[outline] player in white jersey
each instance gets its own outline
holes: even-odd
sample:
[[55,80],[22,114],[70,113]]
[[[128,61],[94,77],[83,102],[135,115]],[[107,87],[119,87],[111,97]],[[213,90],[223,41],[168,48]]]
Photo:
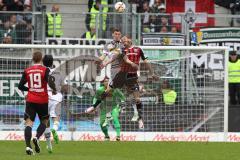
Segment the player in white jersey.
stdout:
[[52,152],[52,147],[50,137],[52,131],[52,133],[53,137],[56,144],[59,142],[59,138],[57,132],[58,128],[59,130],[59,125],[61,109],[61,103],[63,99],[63,96],[61,92],[62,88],[63,85],[64,87],[64,79],[60,72],[54,69],[53,68],[53,59],[52,55],[45,55],[43,59],[43,64],[50,69],[50,73],[53,82],[55,83],[56,89],[57,92],[55,93],[52,92],[51,88],[48,87],[48,91],[49,99],[48,105],[50,118],[51,118],[53,122],[53,126],[51,130],[50,129],[50,122],[45,131],[45,136],[47,143],[47,148],[50,153]]
[[109,82],[111,82],[111,81],[119,70],[120,70],[120,66],[122,62],[123,58],[123,56],[121,51],[122,45],[120,39],[121,41],[121,35],[122,37],[120,30],[116,29],[114,29],[112,34],[113,40],[105,45],[103,51],[103,53],[101,57],[99,57],[102,62],[101,68],[102,66],[102,68],[106,66],[107,64],[104,63],[104,61],[107,57],[110,61],[112,59],[116,59],[111,65],[111,73]]
[[[103,68],[107,65],[111,63],[111,74],[109,79],[109,83],[111,83],[115,76],[120,70],[121,69],[121,65],[123,61],[133,67],[138,68],[138,65],[135,64],[129,60],[126,55],[122,53],[123,46],[120,40],[121,40],[121,35],[122,37],[120,30],[115,28],[112,33],[113,40],[105,45],[104,47],[102,56],[99,57],[100,63],[101,63],[100,67]],[[92,106],[86,109],[85,113],[90,113],[95,110],[95,108],[98,106],[96,105],[97,106]],[[108,91],[110,89],[108,88],[107,88]],[[109,87],[109,85],[107,86]],[[109,60],[106,60],[107,59]]]

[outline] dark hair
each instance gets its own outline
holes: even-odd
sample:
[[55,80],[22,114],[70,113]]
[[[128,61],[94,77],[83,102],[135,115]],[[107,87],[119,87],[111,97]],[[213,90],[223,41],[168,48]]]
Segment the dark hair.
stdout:
[[35,51],[33,54],[32,59],[34,63],[38,63],[41,62],[42,58],[42,53],[39,51]]
[[112,31],[112,33],[117,32],[122,32],[117,28],[113,28]]
[[45,55],[43,58],[43,65],[47,67],[52,67],[53,63],[53,56],[51,55]]
[[165,84],[167,88],[171,88],[171,85],[169,81],[168,80],[164,80],[162,83],[163,86]]
[[96,0],[95,3],[96,4],[97,3],[101,3],[101,0]]
[[229,51],[229,55],[236,55],[238,53],[235,51]]

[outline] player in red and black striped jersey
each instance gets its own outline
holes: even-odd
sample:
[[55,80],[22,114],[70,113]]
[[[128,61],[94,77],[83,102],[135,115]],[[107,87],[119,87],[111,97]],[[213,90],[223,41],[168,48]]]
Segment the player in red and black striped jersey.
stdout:
[[[33,57],[32,59],[34,63],[33,65],[23,71],[22,77],[19,83],[18,88],[23,91],[28,91],[28,93],[26,97],[26,105],[24,117],[25,121],[25,128],[24,133],[26,145],[26,153],[30,155],[34,154],[30,143],[32,136],[32,127],[37,113],[41,122],[38,127],[36,137],[33,138],[33,142],[35,146],[35,150],[38,154],[40,152],[39,139],[44,132],[46,128],[46,124],[48,123],[49,114],[48,113],[48,94],[47,87],[49,76],[49,69],[41,65],[42,59],[42,53],[38,51],[33,53]],[[49,84],[51,88],[55,91],[55,84],[50,82]],[[27,82],[27,88],[25,85]]]
[[[110,83],[110,88],[107,89],[103,95],[105,95],[105,96],[110,92],[111,88],[122,88],[125,84],[129,92],[133,93],[138,112],[138,114],[135,119],[133,116],[132,122],[133,121],[137,121],[138,119],[139,124],[139,128],[143,129],[144,128],[142,116],[142,104],[140,100],[139,86],[138,83],[138,76],[137,74],[138,68],[123,61],[121,65],[121,69],[120,70],[113,79]],[[125,47],[123,51],[125,55],[123,56],[126,57],[127,55],[127,59],[134,63],[134,64],[139,65],[141,58],[143,61],[146,65],[153,79],[158,79],[158,78],[154,73],[150,64],[144,54],[141,48],[133,46],[132,43],[131,38],[125,35],[122,39],[122,43],[123,43]],[[95,106],[102,102],[99,100],[93,105]]]
[[[119,88],[124,86],[125,84],[129,92],[133,94],[137,108],[138,114],[133,117],[132,121],[134,121],[138,120],[139,124],[139,128],[144,128],[142,116],[142,104],[140,100],[139,86],[138,81],[138,77],[137,73],[138,69],[135,68],[128,64],[124,62],[123,62],[121,66],[121,71],[117,74],[115,79],[112,82],[111,87],[114,88]],[[154,73],[150,64],[144,54],[141,48],[132,45],[131,37],[125,36],[122,38],[122,42],[125,46],[124,51],[125,54],[130,61],[138,65],[139,65],[141,59],[144,63],[145,63],[153,79],[158,79],[158,78]]]

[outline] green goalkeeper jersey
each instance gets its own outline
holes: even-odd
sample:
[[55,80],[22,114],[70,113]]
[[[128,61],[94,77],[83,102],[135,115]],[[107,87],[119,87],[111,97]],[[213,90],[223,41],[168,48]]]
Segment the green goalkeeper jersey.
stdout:
[[[115,90],[112,90],[108,96],[101,102],[100,107],[100,108],[108,106],[106,107],[108,107],[112,109],[112,107],[117,107],[120,102],[124,102],[126,99],[126,98],[122,92],[118,89],[113,89]],[[107,89],[103,86],[102,86],[98,88],[95,95],[93,101],[93,105],[97,100],[101,100],[101,97],[104,92]]]

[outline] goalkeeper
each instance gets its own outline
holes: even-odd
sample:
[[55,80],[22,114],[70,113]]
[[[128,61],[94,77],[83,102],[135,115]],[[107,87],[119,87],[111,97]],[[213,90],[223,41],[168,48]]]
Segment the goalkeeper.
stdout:
[[[120,141],[120,126],[119,117],[120,107],[119,103],[123,103],[125,100],[126,99],[123,93],[118,89],[114,89],[99,106],[100,106],[100,125],[101,129],[105,136],[105,140],[110,140],[110,138],[108,132],[108,121],[110,117],[113,119],[113,124],[116,131],[116,141]],[[94,97],[93,102],[94,103],[101,98],[102,95],[108,86],[109,80],[108,76],[107,78],[106,76],[102,82],[103,83],[97,91]],[[108,112],[110,112],[110,116],[107,115],[109,115]]]

